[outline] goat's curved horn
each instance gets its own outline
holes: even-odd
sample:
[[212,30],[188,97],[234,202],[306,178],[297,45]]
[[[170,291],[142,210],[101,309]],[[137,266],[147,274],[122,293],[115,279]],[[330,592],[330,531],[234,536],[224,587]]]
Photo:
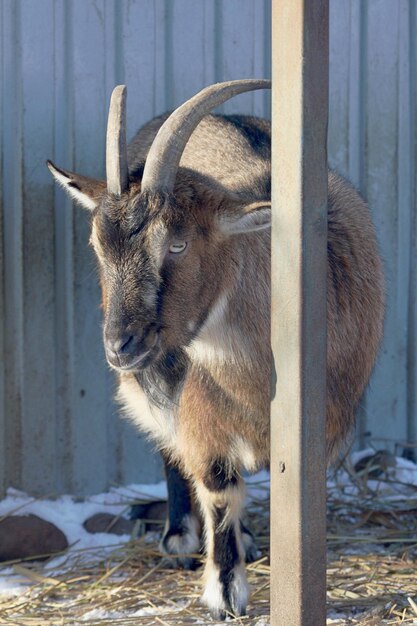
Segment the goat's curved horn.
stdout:
[[128,189],[129,184],[127,158],[126,137],[126,86],[122,85],[118,85],[113,90],[110,103],[107,130],[106,147],[106,165],[107,189],[109,192],[119,196]]
[[142,190],[153,191],[158,190],[172,192],[181,156],[192,133],[204,116],[212,109],[238,94],[253,90],[271,88],[271,81],[265,80],[244,79],[214,84],[202,90],[174,111],[161,127],[154,140],[147,157],[141,185]]

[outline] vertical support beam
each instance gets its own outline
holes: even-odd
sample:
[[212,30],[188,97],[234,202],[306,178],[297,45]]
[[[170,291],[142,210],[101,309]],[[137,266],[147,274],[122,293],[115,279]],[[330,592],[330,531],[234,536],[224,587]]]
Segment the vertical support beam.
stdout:
[[325,481],[326,327],[327,213],[327,163],[326,144],[328,101],[328,0],[273,0],[272,95],[272,189],[273,211],[272,242],[272,346],[275,366],[276,388],[272,404],[271,425],[271,626],[324,626],[326,622]]

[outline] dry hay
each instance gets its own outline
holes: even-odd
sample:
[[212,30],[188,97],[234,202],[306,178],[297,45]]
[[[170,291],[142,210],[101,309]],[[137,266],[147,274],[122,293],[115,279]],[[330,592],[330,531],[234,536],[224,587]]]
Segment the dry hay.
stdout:
[[[327,536],[328,554],[327,589],[329,624],[375,626],[386,624],[417,624],[417,491],[415,475],[411,484],[405,484],[398,479],[394,470],[395,460],[389,453],[377,453],[364,464],[360,470],[355,471],[349,461],[344,464],[344,474],[349,476],[349,482],[338,483],[339,472],[335,472],[334,487],[328,491],[328,529]],[[338,614],[343,614],[343,618],[337,619]]]
[[[88,624],[101,625],[159,625],[214,624],[199,601],[201,572],[170,569],[160,557],[157,546],[157,532],[111,549],[72,551],[66,562],[55,572],[44,565],[27,562],[8,564],[22,581],[30,581],[26,592],[15,598],[0,597],[0,625],[36,626]],[[345,487],[336,484],[329,494],[328,521],[328,624],[374,626],[385,624],[417,624],[417,497],[401,496],[390,502],[368,489],[367,475],[353,476],[359,491],[353,499],[346,496]],[[249,525],[256,535],[261,554],[258,560],[247,567],[252,594],[249,610],[250,616],[230,621],[237,624],[265,626],[269,623],[268,501],[261,499],[252,501],[248,511]]]

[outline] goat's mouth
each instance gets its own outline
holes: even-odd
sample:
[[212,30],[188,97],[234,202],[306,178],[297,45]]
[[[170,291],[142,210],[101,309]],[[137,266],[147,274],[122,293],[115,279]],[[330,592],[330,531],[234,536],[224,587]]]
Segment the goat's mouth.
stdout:
[[155,350],[151,349],[146,352],[140,355],[132,361],[128,363],[120,363],[117,369],[124,372],[136,371],[140,369],[143,369],[150,365],[153,360],[153,354],[152,354]]

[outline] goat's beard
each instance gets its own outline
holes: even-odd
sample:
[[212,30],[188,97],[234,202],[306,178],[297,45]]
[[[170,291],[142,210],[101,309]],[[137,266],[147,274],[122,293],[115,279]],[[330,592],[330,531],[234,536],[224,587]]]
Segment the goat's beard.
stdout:
[[182,348],[174,348],[163,353],[158,359],[142,370],[135,372],[135,378],[150,402],[160,409],[172,410],[177,406],[185,378],[188,367],[189,360],[185,352]]

